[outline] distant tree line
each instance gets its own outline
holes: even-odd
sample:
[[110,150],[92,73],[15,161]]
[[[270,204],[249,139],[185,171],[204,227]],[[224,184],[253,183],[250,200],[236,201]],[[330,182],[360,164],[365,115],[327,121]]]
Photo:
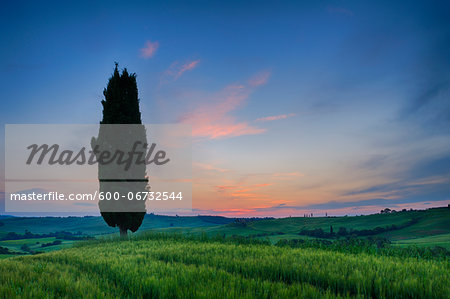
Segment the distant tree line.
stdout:
[[44,252],[42,251],[37,251],[30,248],[28,244],[24,244],[19,248],[23,251],[27,252],[31,254],[40,254]]
[[228,218],[221,216],[217,216],[201,215],[196,216],[201,220],[208,223],[221,224],[227,224],[233,221],[233,219]]
[[[396,213],[397,211],[394,209],[386,208],[382,210],[381,209],[380,214],[385,214]],[[398,212],[416,211],[417,210],[415,210],[411,208],[408,210],[405,208]],[[423,210],[418,210],[421,211]]]
[[259,217],[252,217],[250,218],[237,218],[233,221],[235,222],[230,223],[229,226],[245,227],[250,223],[255,221],[275,219],[272,217],[263,217],[265,218]]
[[0,246],[0,254],[19,254],[21,253],[10,251],[9,248]]
[[301,239],[292,239],[288,240],[284,239],[277,242],[275,246],[283,247],[302,248],[316,248],[326,250],[357,254],[360,253],[365,253],[373,255],[404,257],[408,257],[422,259],[430,259],[445,260],[450,257],[450,251],[445,248],[440,246],[428,247],[409,246],[404,248],[390,245],[392,244],[388,239],[379,237],[358,238],[351,236],[346,237],[346,238],[334,240],[314,239],[305,240]]
[[62,241],[60,240],[55,240],[55,241],[47,243],[45,243],[41,244],[41,247],[48,247],[62,244]]
[[252,234],[251,237],[261,237],[268,236],[283,235],[286,233],[282,232],[266,232],[268,233],[264,233]]
[[384,227],[376,227],[373,229],[366,229],[358,230],[352,228],[348,230],[344,227],[339,227],[338,231],[335,233],[332,226],[330,226],[330,231],[328,232],[324,231],[322,228],[318,228],[309,230],[304,228],[299,232],[299,235],[303,235],[320,238],[331,238],[351,236],[371,236],[379,234],[390,231],[401,229],[412,225],[418,222],[419,220],[418,218],[414,218],[409,221],[403,224],[399,225],[392,224],[392,225]]
[[94,237],[83,235],[82,236],[82,232],[73,233],[65,231],[55,232],[44,234],[36,234],[29,232],[31,231],[26,230],[24,234],[19,234],[14,232],[10,232],[3,236],[0,240],[16,240],[25,239],[40,238],[55,237],[59,239],[70,240],[86,240],[91,239]]
[[229,225],[231,226],[244,227],[248,226],[247,225],[250,221],[244,218],[238,218],[237,220],[236,218],[234,222]]

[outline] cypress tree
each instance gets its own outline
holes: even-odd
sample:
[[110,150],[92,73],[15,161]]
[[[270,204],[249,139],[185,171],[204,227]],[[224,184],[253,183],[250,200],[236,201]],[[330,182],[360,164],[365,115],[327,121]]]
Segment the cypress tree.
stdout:
[[[136,140],[140,141],[145,150],[147,145],[145,128],[142,124],[139,106],[138,91],[135,74],[129,74],[125,68],[120,75],[116,62],[114,72],[103,92],[105,99],[101,101],[103,108],[103,116],[100,126],[98,138],[92,138],[91,145],[93,149],[97,146],[102,149],[113,151],[118,148],[126,148],[131,149],[132,145]],[[118,201],[112,200],[108,201],[104,200],[99,201],[101,215],[106,223],[112,227],[119,227],[121,237],[127,236],[128,229],[134,232],[138,230],[146,214],[145,201],[128,201],[128,194],[144,191],[148,191],[148,179],[145,172],[145,165],[133,165],[130,171],[124,171],[122,165],[103,165],[99,162],[98,167],[100,192],[121,193]],[[123,126],[113,127],[117,124],[133,125],[125,127]]]

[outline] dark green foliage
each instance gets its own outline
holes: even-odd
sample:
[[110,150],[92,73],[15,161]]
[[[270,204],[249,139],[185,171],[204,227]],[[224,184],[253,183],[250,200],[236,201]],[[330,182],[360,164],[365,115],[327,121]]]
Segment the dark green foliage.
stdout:
[[[101,123],[102,125],[117,124],[142,124],[139,106],[138,92],[135,74],[129,74],[125,68],[120,75],[117,62],[113,74],[109,80],[108,84],[103,93],[105,98],[102,102],[103,108],[103,117]],[[106,208],[107,202],[99,202],[102,217],[109,226],[114,227],[119,227],[121,235],[126,235],[128,229],[135,233],[141,225],[145,215],[145,202],[140,209],[136,212],[133,208],[133,212],[111,211]],[[148,181],[145,175],[145,165],[134,169],[134,174],[138,173],[142,182],[134,183],[134,180],[128,180],[130,174],[124,173],[122,178],[118,180],[123,184],[118,183],[116,187],[101,183],[107,181],[102,179],[108,177],[106,170],[99,164],[99,171],[100,191],[113,192],[121,189],[121,192],[136,191],[146,191]],[[115,143],[122,142],[127,145],[127,140],[106,134],[102,134],[102,128],[100,128],[99,136],[97,140],[93,140],[92,145],[97,144],[101,144],[111,148],[117,148]],[[139,135],[137,140],[143,140],[142,144],[146,144],[145,133],[145,128],[140,126],[133,135]],[[130,182],[128,188],[124,186],[124,182]],[[131,140],[137,136],[129,136]]]
[[[197,217],[201,220],[208,223],[219,224],[227,224],[234,221],[234,219],[221,216],[206,216],[198,215]],[[178,219],[178,216],[177,217]]]
[[346,228],[344,227],[339,227],[338,233],[336,233],[340,236],[346,236],[348,233]]
[[136,232],[142,223],[146,212],[101,212],[102,217],[109,226],[114,227],[118,227],[122,230],[131,230],[132,232]]
[[246,227],[248,222],[248,220],[244,218],[240,218],[236,219],[233,223],[229,224],[231,226],[242,227]]
[[47,243],[45,243],[41,244],[41,247],[47,247],[51,246],[58,245],[62,244],[62,241],[60,240],[55,240],[55,241]]
[[10,252],[8,248],[0,246],[0,254],[12,254],[12,252]]
[[24,244],[21,246],[21,250],[29,252],[31,252],[31,251],[30,247],[26,244]]
[[355,229],[350,229],[349,231],[344,227],[339,227],[337,235],[334,234],[332,226],[330,226],[330,232],[328,233],[323,230],[324,229],[318,228],[309,230],[304,228],[299,232],[299,235],[303,235],[308,236],[320,238],[329,238],[349,236],[370,236],[377,235],[383,233],[397,230],[408,227],[417,223],[419,218],[414,218],[409,221],[400,225],[393,224],[385,227],[376,227],[373,229],[363,229],[359,230]]
[[103,110],[103,118],[100,124],[142,124],[139,106],[138,92],[135,74],[128,74],[126,67],[123,71],[121,76],[118,69],[118,64],[116,63],[114,74],[109,80],[107,87],[103,92],[105,100],[102,100]]

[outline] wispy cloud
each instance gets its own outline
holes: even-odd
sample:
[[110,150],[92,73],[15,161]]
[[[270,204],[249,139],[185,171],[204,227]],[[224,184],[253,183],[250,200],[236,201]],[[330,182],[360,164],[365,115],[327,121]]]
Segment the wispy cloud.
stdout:
[[184,72],[192,70],[197,67],[198,63],[199,65],[200,60],[195,60],[193,61],[187,62],[181,65],[181,66],[175,74],[175,77],[178,78],[179,78]]
[[229,217],[232,216],[237,216],[248,215],[256,210],[252,209],[242,209],[236,208],[238,209],[224,209],[210,210],[214,213],[211,214],[216,214],[225,215]]
[[285,114],[270,116],[259,118],[254,121],[256,122],[265,122],[278,120],[285,119],[292,117],[296,115],[295,113],[291,113],[289,114]]
[[301,173],[297,172],[284,172],[282,173],[275,173],[272,175],[274,179],[279,180],[292,180],[297,178],[305,176]]
[[[412,178],[381,184],[377,184],[366,188],[358,189],[343,193],[343,199],[358,200],[363,200],[376,198],[390,200],[396,199],[397,200],[413,201],[413,198],[423,199],[432,194],[434,198],[445,199],[450,189],[449,185],[450,179],[448,175],[438,175],[430,177]],[[408,171],[414,172],[414,168]]]
[[248,80],[249,85],[253,87],[261,86],[266,84],[270,76],[270,72],[268,71],[262,71],[254,76]]
[[141,55],[142,58],[147,59],[153,57],[159,47],[159,42],[155,41],[156,42],[150,42],[152,41],[148,40],[143,48],[140,49]]
[[170,65],[168,69],[162,75],[160,83],[163,84],[169,83],[170,81],[174,81],[176,80],[183,75],[186,71],[190,71],[196,68],[200,62],[199,58],[198,60],[194,60],[185,62],[186,63],[181,64],[177,61],[176,61]]
[[202,169],[202,170],[215,171],[223,173],[224,172],[228,172],[231,170],[227,169],[221,168],[211,164],[202,163],[194,162],[193,165],[195,167]]
[[371,200],[369,201],[346,203],[331,202],[317,205],[305,206],[297,206],[286,203],[282,203],[274,205],[262,205],[235,209],[231,208],[215,209],[193,209],[197,214],[220,215],[231,217],[240,217],[245,214],[246,218],[250,216],[259,217],[271,216],[282,217],[289,215],[296,217],[303,217],[303,215],[312,213],[316,216],[325,216],[325,214],[336,216],[370,214],[377,213],[382,209],[387,207],[400,211],[403,209],[425,209],[433,207],[444,207],[448,205],[448,200],[438,201],[424,201],[403,203],[399,202],[392,202],[381,200]]
[[[408,121],[414,125],[417,125],[428,134],[430,131],[434,133],[438,132],[448,134],[450,131],[450,101],[448,100],[450,97],[450,81],[445,81],[447,82],[431,83],[422,91],[416,95],[413,95],[411,100],[407,102],[406,107],[401,112],[399,118],[400,122]],[[444,77],[449,75],[443,75]]]
[[258,192],[260,189],[272,185],[269,183],[260,183],[262,184],[244,185],[219,185],[215,186],[217,192],[221,194],[223,197],[233,199],[244,199],[255,200],[266,199],[270,197],[269,195],[264,193]]
[[[190,124],[192,127],[192,133],[194,137],[198,137],[210,139],[214,139],[247,135],[260,134],[266,131],[265,129],[253,126],[244,121],[239,122],[230,114],[243,105],[253,91],[255,87],[263,84],[262,80],[259,80],[258,84],[250,83],[251,79],[248,85],[236,84],[230,85],[226,87],[220,92],[202,104],[191,112],[182,115],[179,119],[180,123]],[[263,82],[267,82],[267,77]]]

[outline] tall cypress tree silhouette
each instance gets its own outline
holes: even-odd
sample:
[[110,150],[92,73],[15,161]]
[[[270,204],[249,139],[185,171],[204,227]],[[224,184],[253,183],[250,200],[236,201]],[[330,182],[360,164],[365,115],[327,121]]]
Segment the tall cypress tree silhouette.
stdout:
[[[93,149],[97,146],[102,150],[114,151],[120,149],[127,153],[132,148],[132,144],[139,141],[145,151],[147,144],[145,128],[142,124],[139,106],[138,91],[135,74],[129,74],[125,68],[120,75],[116,62],[114,72],[103,92],[105,99],[101,102],[103,106],[103,118],[101,122],[98,138],[92,138],[91,145]],[[100,212],[105,222],[110,226],[119,228],[121,237],[127,236],[128,229],[134,232],[138,230],[146,214],[145,201],[129,201],[126,194],[139,192],[148,190],[148,179],[146,175],[145,164],[132,165],[130,170],[124,171],[123,165],[102,165],[99,160],[98,172],[100,192],[113,194],[120,193],[118,200],[103,200],[99,201]],[[117,124],[126,124],[132,126],[110,126]]]

